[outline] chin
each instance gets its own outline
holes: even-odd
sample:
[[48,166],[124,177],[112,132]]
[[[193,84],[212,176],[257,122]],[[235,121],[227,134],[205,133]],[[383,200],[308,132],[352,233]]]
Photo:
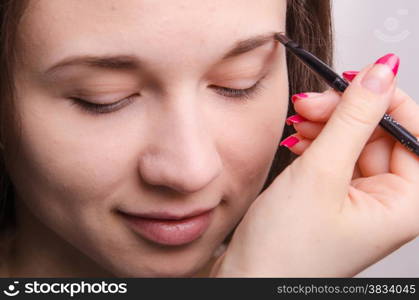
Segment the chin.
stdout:
[[194,277],[199,270],[201,266],[186,268],[188,267],[171,266],[169,263],[168,265],[152,266],[148,266],[146,267],[142,266],[137,269],[133,269],[133,266],[127,266],[127,268],[122,270],[120,269],[113,272],[114,276],[120,278],[166,278],[175,278],[190,277]]
[[146,254],[140,255],[128,255],[124,257],[120,255],[112,255],[112,258],[109,257],[98,262],[102,267],[110,272],[114,276],[120,278],[137,278],[148,277],[152,278],[167,277],[194,277],[208,263],[210,258],[198,252],[193,253],[189,253],[180,257],[175,255],[169,255],[147,256]]

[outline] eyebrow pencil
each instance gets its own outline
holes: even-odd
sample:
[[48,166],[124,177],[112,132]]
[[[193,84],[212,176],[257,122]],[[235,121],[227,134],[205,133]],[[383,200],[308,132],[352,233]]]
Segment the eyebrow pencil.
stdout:
[[[295,42],[282,33],[275,33],[274,38],[283,44],[289,51],[295,55],[306,65],[313,71],[319,75],[329,86],[338,91],[343,92],[349,85],[349,83],[332,70],[329,66],[311,53],[301,47]],[[402,126],[389,115],[385,114],[378,124],[392,135],[403,145],[409,150],[419,156],[419,141],[415,136]]]

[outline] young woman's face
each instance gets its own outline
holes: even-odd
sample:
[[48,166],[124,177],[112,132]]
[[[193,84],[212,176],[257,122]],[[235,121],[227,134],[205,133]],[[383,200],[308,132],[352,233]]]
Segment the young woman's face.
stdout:
[[[287,110],[288,84],[284,47],[270,39],[250,51],[248,45],[226,58],[226,54],[240,41],[285,30],[286,1],[276,0],[251,1],[243,0],[176,1],[154,0],[96,0],[86,1],[64,0],[32,0],[22,21],[19,51],[21,60],[16,69],[18,96],[16,107],[21,123],[21,150],[15,163],[10,165],[10,175],[17,189],[18,199],[39,221],[105,269],[118,276],[189,276],[202,267],[244,214],[263,186],[282,133]],[[175,215],[185,215],[201,208],[213,208],[209,227],[194,241],[180,245],[158,244],[137,233],[121,213],[169,212]],[[103,114],[85,110],[71,98],[79,98],[91,103],[108,104],[122,100]],[[227,89],[247,89],[259,82],[259,86],[246,97]]]

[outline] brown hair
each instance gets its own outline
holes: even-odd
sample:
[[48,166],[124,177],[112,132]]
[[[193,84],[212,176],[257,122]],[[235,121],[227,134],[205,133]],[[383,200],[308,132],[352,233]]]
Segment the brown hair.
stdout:
[[[332,67],[333,59],[333,37],[331,17],[331,4],[329,0],[314,1],[310,0],[287,0],[286,27],[286,35],[291,39],[296,41],[300,46],[309,51]],[[289,108],[286,117],[296,114],[291,100],[291,96],[296,93],[307,91],[317,92],[325,90],[326,86],[321,79],[300,62],[294,55],[287,53],[287,60],[289,83]],[[268,176],[261,193],[271,184],[275,177],[285,169],[297,156],[284,147],[279,147],[274,159]],[[281,140],[296,132],[292,126],[285,126]]]
[[0,72],[0,234],[14,228],[15,224],[14,197],[14,190],[13,185],[6,171],[6,164],[13,154],[17,153],[16,145],[10,144],[10,139],[12,124],[17,124],[18,120],[16,117],[14,106],[14,100],[16,91],[14,83],[14,67],[17,61],[16,46],[19,23],[22,16],[27,5],[27,0],[4,0],[0,5],[0,65],[3,66]]
[[[0,72],[0,201],[0,233],[15,227],[14,194],[13,185],[6,171],[6,165],[7,161],[5,155],[17,152],[10,149],[13,145],[8,144],[7,135],[10,131],[12,122],[16,122],[13,106],[13,101],[15,93],[13,73],[15,63],[17,58],[16,51],[16,45],[19,23],[27,4],[27,0],[2,0],[0,7],[0,65],[3,66]],[[314,54],[330,65],[332,61],[332,44],[331,5],[329,0],[316,1],[308,0],[287,0],[286,28],[288,37],[297,41],[300,45]],[[292,55],[287,53],[287,58],[290,95],[303,91],[321,91],[325,89],[325,85],[310,71]],[[294,160],[297,156],[284,147],[279,147],[273,159],[270,171],[261,192],[267,188],[278,174]],[[292,126],[285,126],[282,139],[295,132]],[[296,114],[292,104],[289,100],[289,108],[287,116]],[[231,238],[233,231],[226,240],[227,241]]]

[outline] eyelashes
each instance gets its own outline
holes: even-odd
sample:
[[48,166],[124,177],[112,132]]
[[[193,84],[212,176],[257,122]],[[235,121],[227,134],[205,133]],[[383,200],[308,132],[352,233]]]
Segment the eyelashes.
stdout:
[[105,104],[98,104],[90,102],[87,100],[75,97],[72,97],[68,98],[72,101],[71,105],[75,105],[77,106],[84,111],[93,114],[102,114],[111,113],[118,110],[134,101],[135,97],[139,96],[139,94],[134,94],[121,100],[113,103],[104,105]]
[[[135,100],[136,97],[141,96],[137,93],[116,102],[108,104],[99,104],[93,103],[88,100],[76,97],[70,97],[71,105],[75,105],[84,111],[94,115],[111,113],[119,110],[128,105]],[[224,97],[229,98],[233,98],[241,100],[248,100],[257,95],[265,86],[261,83],[266,77],[268,75],[265,75],[257,81],[254,85],[248,88],[244,89],[235,89],[217,86],[210,86],[219,94]]]
[[250,88],[244,89],[236,89],[228,88],[224,87],[214,86],[213,87],[217,92],[223,96],[233,98],[246,99],[250,99],[250,98],[255,96],[263,87],[262,82],[266,75],[260,79],[252,86]]

